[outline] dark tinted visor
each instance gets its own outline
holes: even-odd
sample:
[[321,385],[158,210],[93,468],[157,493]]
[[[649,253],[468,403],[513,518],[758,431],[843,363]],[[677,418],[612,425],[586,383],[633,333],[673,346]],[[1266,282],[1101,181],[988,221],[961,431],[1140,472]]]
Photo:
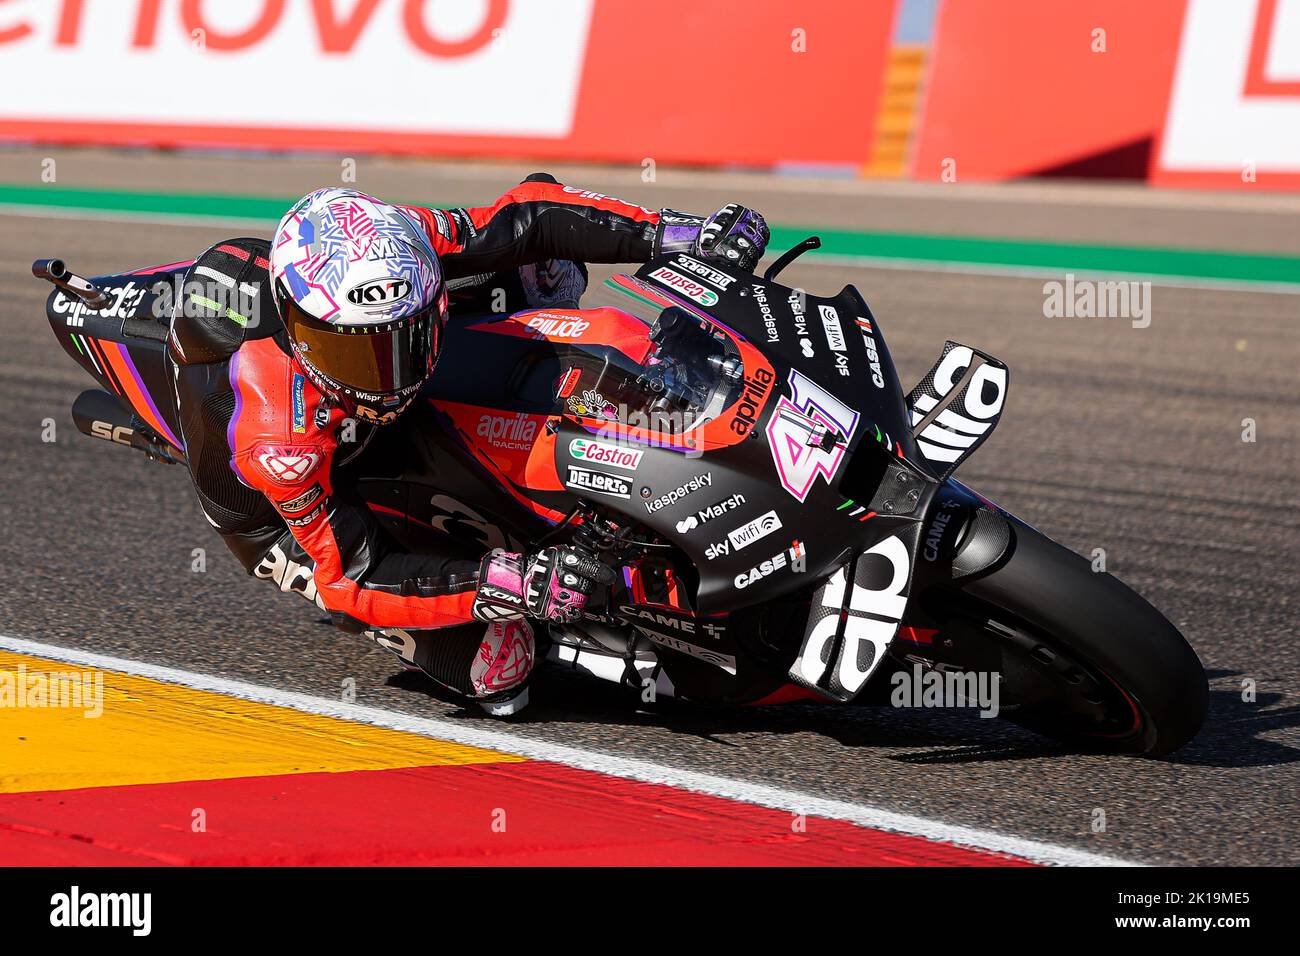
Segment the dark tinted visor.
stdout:
[[436,304],[414,315],[387,323],[363,326],[338,326],[325,323],[304,314],[292,300],[281,299],[286,325],[301,357],[324,377],[346,390],[364,396],[400,393],[423,382],[428,376],[435,353],[441,316]]

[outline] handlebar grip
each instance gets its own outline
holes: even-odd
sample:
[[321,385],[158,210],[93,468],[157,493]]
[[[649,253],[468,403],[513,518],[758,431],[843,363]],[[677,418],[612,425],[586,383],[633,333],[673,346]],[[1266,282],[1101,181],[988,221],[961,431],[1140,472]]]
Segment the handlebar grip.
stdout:
[[89,280],[70,271],[63,260],[55,258],[37,260],[33,262],[32,271],[35,277],[48,281],[66,293],[78,299],[91,309],[100,309],[109,304],[109,297]]

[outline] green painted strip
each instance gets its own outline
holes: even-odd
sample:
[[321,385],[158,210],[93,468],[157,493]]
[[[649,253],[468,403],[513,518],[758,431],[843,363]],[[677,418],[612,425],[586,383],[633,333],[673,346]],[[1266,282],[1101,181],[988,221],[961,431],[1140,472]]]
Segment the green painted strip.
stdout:
[[[821,236],[823,254],[864,262],[916,263],[1007,270],[1021,269],[1058,274],[1115,274],[1246,283],[1300,285],[1300,257],[1223,251],[1037,241],[991,237],[965,237],[777,225],[772,228],[772,248],[787,249],[812,233]],[[113,212],[147,215],[277,220],[297,198],[74,188],[55,185],[0,184],[0,206],[61,210]]]
[[821,253],[853,258],[925,262],[1032,269],[1062,273],[1167,276],[1245,282],[1289,283],[1300,285],[1300,257],[1219,251],[1035,241],[987,237],[965,237],[777,226],[772,229],[772,248],[790,248],[809,235],[818,235],[822,241]]
[[0,205],[36,207],[55,209],[87,210],[185,216],[202,216],[265,219],[273,223],[278,221],[295,200],[286,198],[200,193],[182,193],[74,188],[54,185],[36,186],[0,184]]
[[85,352],[80,343],[79,338],[76,334],[71,334],[70,337],[74,344],[77,348],[78,352],[84,356]]

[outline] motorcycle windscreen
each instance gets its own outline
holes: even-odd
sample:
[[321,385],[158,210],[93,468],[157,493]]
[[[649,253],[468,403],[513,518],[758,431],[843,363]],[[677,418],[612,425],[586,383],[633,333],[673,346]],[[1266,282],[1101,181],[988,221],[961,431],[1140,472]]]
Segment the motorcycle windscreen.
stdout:
[[651,261],[638,270],[635,277],[672,304],[704,316],[740,334],[778,366],[787,366],[826,390],[858,414],[863,426],[850,442],[855,445],[863,435],[880,430],[876,439],[892,449],[896,442],[910,461],[919,458],[909,425],[903,390],[882,334],[867,303],[853,286],[846,286],[834,297],[818,296],[715,263],[704,263],[684,253]]

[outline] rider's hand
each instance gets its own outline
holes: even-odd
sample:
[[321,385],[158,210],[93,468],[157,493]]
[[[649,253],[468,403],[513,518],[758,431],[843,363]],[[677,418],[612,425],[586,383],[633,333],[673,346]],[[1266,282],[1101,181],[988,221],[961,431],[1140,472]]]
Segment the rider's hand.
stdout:
[[731,202],[706,219],[696,240],[695,253],[702,258],[712,259],[745,271],[752,271],[762,258],[770,237],[769,229],[764,219],[757,211]]
[[609,584],[613,579],[613,571],[596,558],[570,547],[548,547],[529,555],[494,550],[485,556],[480,571],[478,588],[471,612],[478,620],[493,621],[527,616],[551,622],[568,622],[580,618],[590,595],[598,584]]

